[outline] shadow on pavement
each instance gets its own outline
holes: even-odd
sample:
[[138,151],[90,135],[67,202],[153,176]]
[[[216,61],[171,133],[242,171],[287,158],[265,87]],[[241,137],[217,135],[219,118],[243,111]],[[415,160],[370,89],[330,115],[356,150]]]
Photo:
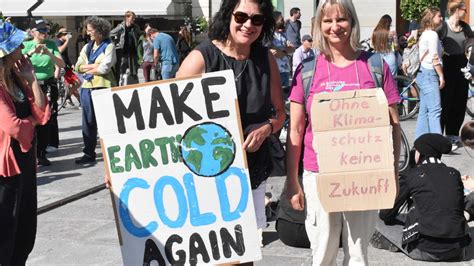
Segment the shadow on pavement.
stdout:
[[63,128],[59,128],[59,132],[62,133],[60,132],[75,131],[81,131],[82,129],[82,127],[80,126],[71,126],[73,127]]
[[39,186],[51,183],[62,179],[74,177],[82,175],[79,173],[73,173],[71,174],[62,174],[52,175],[42,176],[37,178],[37,185]]

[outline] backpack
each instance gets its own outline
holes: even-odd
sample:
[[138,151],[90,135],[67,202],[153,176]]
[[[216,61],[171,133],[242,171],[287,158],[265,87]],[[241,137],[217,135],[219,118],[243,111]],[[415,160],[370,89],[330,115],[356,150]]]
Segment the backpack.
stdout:
[[[314,75],[315,71],[316,71],[317,59],[319,55],[319,51],[314,51],[314,57],[309,57],[302,61],[302,67],[301,71],[302,83],[304,90],[304,100],[305,98],[304,105],[309,97],[310,88],[311,88]],[[375,83],[376,87],[383,88],[383,58],[381,54],[377,53],[369,53],[368,62],[369,67],[372,78]]]
[[427,49],[421,58],[420,59],[419,48],[419,43],[417,42],[410,47],[408,46],[404,49],[402,59],[402,68],[406,75],[410,77],[415,77],[421,65],[421,63],[426,55],[428,54],[428,50]]

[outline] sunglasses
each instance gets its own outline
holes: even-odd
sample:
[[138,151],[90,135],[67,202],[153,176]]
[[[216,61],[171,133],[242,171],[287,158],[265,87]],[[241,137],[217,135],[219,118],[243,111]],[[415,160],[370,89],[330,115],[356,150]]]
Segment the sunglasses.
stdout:
[[250,16],[246,13],[238,11],[234,13],[233,14],[235,22],[239,24],[243,24],[248,20],[250,19],[252,24],[255,26],[260,26],[264,24],[265,20],[265,16],[261,14],[258,14]]
[[39,29],[36,29],[36,31],[37,31],[44,34],[48,34],[49,33],[49,29],[43,28]]

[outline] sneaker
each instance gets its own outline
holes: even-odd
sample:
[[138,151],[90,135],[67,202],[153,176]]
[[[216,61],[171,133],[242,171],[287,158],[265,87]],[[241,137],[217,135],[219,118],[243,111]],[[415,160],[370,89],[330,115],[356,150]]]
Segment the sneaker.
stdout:
[[45,155],[41,156],[39,156],[37,160],[38,161],[38,165],[45,166],[50,166],[51,164],[51,162],[47,159]]
[[391,252],[398,252],[399,250],[395,245],[390,242],[387,238],[383,236],[380,232],[376,231],[375,232],[370,239],[370,243],[374,248],[387,250]]
[[75,162],[76,164],[80,164],[91,163],[96,162],[96,159],[92,157],[85,155],[84,155],[81,157],[76,159]]

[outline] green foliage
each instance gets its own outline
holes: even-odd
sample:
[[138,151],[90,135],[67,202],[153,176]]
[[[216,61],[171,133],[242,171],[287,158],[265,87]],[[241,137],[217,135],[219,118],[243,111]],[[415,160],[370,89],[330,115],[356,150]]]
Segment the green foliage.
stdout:
[[421,15],[424,10],[428,7],[432,7],[434,6],[439,7],[439,0],[401,0],[400,6],[401,14],[402,17],[407,20],[414,20],[418,21],[421,19]]
[[196,26],[196,30],[200,32],[206,32],[209,26],[207,19],[203,16],[199,16],[201,17],[196,17],[195,20]]

